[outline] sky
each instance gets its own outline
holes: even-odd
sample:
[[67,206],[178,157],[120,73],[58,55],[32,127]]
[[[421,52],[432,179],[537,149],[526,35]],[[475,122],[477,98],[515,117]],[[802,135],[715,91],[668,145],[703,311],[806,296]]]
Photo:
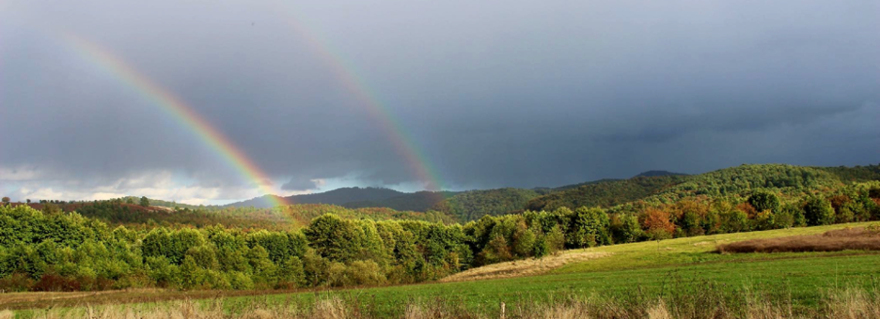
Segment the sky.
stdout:
[[[288,1],[178,1],[62,1],[0,0],[0,193],[15,200],[35,199],[92,200],[134,195],[197,204],[217,204],[252,198],[267,192],[286,195],[323,191],[345,186],[379,186],[403,190],[557,186],[604,178],[626,178],[648,170],[700,173],[745,163],[780,163],[820,166],[880,164],[880,2],[874,1],[493,1]],[[229,148],[243,155],[238,162],[200,136],[197,128],[169,112],[154,95],[144,93],[145,84],[172,97],[225,140]],[[108,68],[110,57],[143,79],[136,84]],[[88,54],[82,42],[105,53],[102,59]],[[241,160],[252,162],[252,171],[241,171]]]

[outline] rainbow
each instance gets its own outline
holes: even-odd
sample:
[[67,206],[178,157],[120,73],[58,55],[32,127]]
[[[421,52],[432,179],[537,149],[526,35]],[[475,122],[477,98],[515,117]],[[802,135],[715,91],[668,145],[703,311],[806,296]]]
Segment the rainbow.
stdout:
[[213,150],[242,176],[256,184],[261,192],[265,194],[270,206],[285,206],[289,204],[283,197],[274,195],[271,179],[249,158],[226,137],[183,101],[139,72],[131,65],[107,50],[94,43],[70,33],[63,32],[61,37],[74,48],[78,53],[137,91],[144,98],[159,106],[182,126],[187,128]]
[[[255,183],[273,206],[284,206],[289,204],[281,197],[272,195],[274,191],[269,177],[225,136],[211,125],[183,101],[142,74],[129,64],[108,50],[79,36],[66,32],[56,32],[80,54],[136,90],[145,98],[159,106],[184,127],[189,129],[246,179]],[[327,66],[348,92],[356,98],[394,146],[396,154],[401,157],[418,180],[423,183],[426,190],[433,191],[442,191],[443,184],[427,158],[412,139],[390,109],[379,100],[376,94],[371,92],[362,77],[358,76],[356,69],[326,43],[315,36],[316,33],[295,19],[286,19],[294,32],[303,39],[316,56]],[[294,12],[291,10],[282,10],[281,12]]]
[[[368,87],[365,82],[357,73],[355,67],[332,49],[330,45],[316,37],[317,32],[306,27],[296,15],[296,10],[282,7],[276,12],[285,12],[293,16],[285,20],[296,34],[303,39],[316,56],[326,65],[345,88],[359,101],[359,105],[364,107],[386,136],[394,145],[396,153],[405,160],[410,169],[429,191],[441,191],[444,185],[428,159],[413,140],[388,107],[384,105]],[[288,1],[276,1],[275,4],[281,6],[289,5]]]

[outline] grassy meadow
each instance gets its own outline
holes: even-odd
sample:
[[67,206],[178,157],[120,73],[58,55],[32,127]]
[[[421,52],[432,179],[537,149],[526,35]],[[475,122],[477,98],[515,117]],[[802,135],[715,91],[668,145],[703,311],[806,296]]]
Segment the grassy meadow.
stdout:
[[[446,313],[459,313],[457,317],[478,316],[499,317],[503,303],[508,314],[525,318],[529,309],[549,310],[560,305],[610,311],[615,307],[622,309],[641,309],[642,315],[660,306],[679,317],[692,312],[697,319],[696,309],[705,305],[709,308],[723,306],[729,314],[743,314],[760,304],[795,316],[826,316],[841,294],[860,295],[862,299],[873,300],[880,289],[880,252],[857,251],[787,253],[753,253],[721,254],[714,252],[718,244],[754,239],[817,234],[836,229],[868,226],[870,222],[694,237],[589,248],[584,251],[602,253],[602,257],[566,264],[545,274],[522,277],[336,290],[315,290],[275,294],[235,296],[201,294],[208,299],[192,301],[190,306],[226,315],[251,313],[253,309],[297,309],[302,315],[333,302],[344,304],[349,313],[343,317],[404,317],[415,309],[440,309]],[[59,303],[68,307],[63,312],[82,313],[91,300],[87,297]],[[180,302],[163,302],[132,304],[129,309],[155,309],[159,307],[181,307]],[[16,311],[16,318],[40,318],[49,313],[42,310],[26,309]],[[91,302],[112,303],[114,299],[106,296]],[[585,250],[571,250],[563,254],[581,253]],[[17,308],[27,307],[26,303],[18,303]],[[107,306],[95,305],[94,310]]]

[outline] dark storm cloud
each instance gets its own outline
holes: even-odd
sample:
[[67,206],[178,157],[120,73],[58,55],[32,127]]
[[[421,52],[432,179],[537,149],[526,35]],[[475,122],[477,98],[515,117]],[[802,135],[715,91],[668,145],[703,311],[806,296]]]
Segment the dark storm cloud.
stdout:
[[[105,46],[193,107],[288,191],[316,188],[315,181],[353,176],[363,185],[396,185],[416,182],[410,162],[400,154],[388,132],[409,138],[445,187],[552,186],[605,177],[626,177],[651,168],[695,173],[748,162],[783,162],[808,165],[853,165],[879,162],[880,128],[867,118],[880,119],[880,33],[877,1],[655,1],[496,2],[277,2],[247,3],[235,1],[190,2],[158,1],[139,3],[104,1],[57,3],[10,1],[0,10],[0,64],[4,70],[0,79],[0,172],[26,167],[74,184],[105,185],[148,171],[172,171],[187,185],[220,188],[248,187],[253,182],[242,178],[185,127],[128,86],[80,56],[47,30],[64,29]],[[397,128],[373,117],[384,113],[361,101],[335,72],[340,66],[397,119]],[[317,50],[291,27],[293,20],[327,46]]]
[[309,180],[296,179],[292,179],[281,186],[282,189],[287,190],[306,190],[315,189],[319,186],[313,181]]

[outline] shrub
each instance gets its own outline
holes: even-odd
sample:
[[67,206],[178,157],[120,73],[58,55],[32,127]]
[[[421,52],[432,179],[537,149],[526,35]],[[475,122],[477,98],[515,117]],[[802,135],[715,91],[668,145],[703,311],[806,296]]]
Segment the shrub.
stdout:
[[386,283],[386,278],[384,274],[377,263],[371,260],[362,261],[360,260],[351,263],[345,270],[345,276],[350,284],[359,285],[378,285]]
[[225,273],[229,283],[232,289],[247,290],[254,288],[254,284],[251,278],[246,273],[235,271]]
[[50,273],[46,273],[33,286],[32,290],[37,291],[57,292],[66,291],[77,291],[81,290],[80,283],[73,279],[65,278],[56,274]]
[[346,268],[344,264],[339,262],[331,262],[329,266],[326,271],[326,283],[327,285],[336,287],[340,286],[344,286],[350,283],[346,277]]
[[0,278],[0,291],[5,292],[20,292],[29,291],[34,285],[34,281],[27,274],[21,273],[13,273],[13,274]]

